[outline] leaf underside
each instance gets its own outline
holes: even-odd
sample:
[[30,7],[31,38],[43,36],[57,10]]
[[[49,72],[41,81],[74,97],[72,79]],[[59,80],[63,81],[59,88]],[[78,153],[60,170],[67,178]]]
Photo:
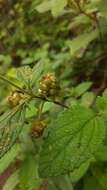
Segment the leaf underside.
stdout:
[[21,106],[16,107],[12,110],[10,110],[4,114],[0,117],[0,158],[3,157],[6,152],[10,149],[15,142],[23,126],[25,115],[25,105],[21,105]]

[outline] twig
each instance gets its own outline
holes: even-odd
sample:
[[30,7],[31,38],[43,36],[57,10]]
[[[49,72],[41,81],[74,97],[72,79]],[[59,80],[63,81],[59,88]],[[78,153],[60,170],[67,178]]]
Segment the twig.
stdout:
[[27,94],[30,96],[32,97],[30,98],[34,98],[42,100],[47,102],[51,102],[57,105],[61,106],[65,108],[70,108],[68,106],[58,101],[54,101],[47,98],[46,98],[39,96],[35,95],[31,92],[27,91],[24,89],[15,84],[11,81],[6,78],[0,74],[0,79],[8,83],[13,86],[19,90],[20,90],[20,92]]
[[45,102],[43,101],[42,100],[39,108],[38,111],[38,118],[40,121],[41,117],[41,116],[44,105]]
[[21,88],[17,85],[11,81],[7,79],[7,78],[0,74],[0,79],[8,83],[21,91],[22,91],[22,88]]
[[81,13],[88,17],[92,20],[95,20],[93,16],[87,13],[82,9],[80,5],[80,1],[79,0],[75,0],[75,2],[80,12]]
[[98,21],[96,13],[92,14],[94,15],[89,14],[82,9],[80,3],[80,1],[76,0],[75,1],[75,2],[80,12],[81,13],[82,13],[89,18],[95,22],[97,26],[99,32],[99,36],[102,46],[103,46],[103,50],[105,50],[104,43],[103,44],[104,40],[103,42],[103,37],[100,26],[99,21]]

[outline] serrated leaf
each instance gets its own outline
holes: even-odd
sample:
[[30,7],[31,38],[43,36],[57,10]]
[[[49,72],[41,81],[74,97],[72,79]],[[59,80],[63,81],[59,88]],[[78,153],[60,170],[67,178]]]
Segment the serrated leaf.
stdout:
[[63,174],[70,172],[73,172],[75,169],[80,167],[83,163],[92,158],[94,153],[96,152],[103,140],[105,136],[105,127],[104,123],[101,118],[100,118],[94,114],[92,110],[78,105],[72,107],[72,108],[61,113],[58,117],[52,124],[53,127],[50,130],[49,134],[45,140],[40,154],[39,170],[40,176],[44,177],[51,176],[55,176]]
[[10,149],[11,150],[7,152],[4,156],[4,158],[3,156],[0,160],[0,173],[1,173],[9,166],[11,162],[13,162],[17,155],[19,154],[20,150],[20,146],[17,144],[16,144]]
[[6,152],[13,146],[17,139],[19,134],[20,133],[23,126],[23,125],[25,118],[25,105],[24,103],[20,105],[9,111],[0,117],[0,158],[3,157]]

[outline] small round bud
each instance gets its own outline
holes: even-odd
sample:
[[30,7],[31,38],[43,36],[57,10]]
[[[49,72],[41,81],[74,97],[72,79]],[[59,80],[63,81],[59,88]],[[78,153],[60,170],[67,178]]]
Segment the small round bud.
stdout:
[[12,95],[8,96],[7,101],[8,99],[8,102],[11,107],[15,107],[15,106],[19,105],[20,102],[22,98],[21,94],[17,92],[14,92]]
[[44,122],[42,121],[36,120],[38,121],[34,121],[32,124],[31,132],[31,136],[34,138],[35,136],[35,138],[40,137],[43,133],[45,126]]

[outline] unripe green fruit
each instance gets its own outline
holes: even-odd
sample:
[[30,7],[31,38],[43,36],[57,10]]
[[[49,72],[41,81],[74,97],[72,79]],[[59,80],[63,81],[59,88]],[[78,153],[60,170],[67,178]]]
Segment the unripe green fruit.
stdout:
[[20,101],[22,98],[20,94],[20,93],[15,92],[10,96],[8,97],[8,101],[9,105],[13,107],[17,106],[20,102]]
[[31,135],[34,139],[34,136],[36,138],[40,137],[43,133],[45,126],[44,122],[42,121],[37,120],[33,122],[32,125],[31,131]]
[[14,107],[18,105],[23,101],[25,101],[25,100],[30,98],[31,97],[27,95],[20,92],[19,92],[16,91],[12,93],[12,95],[8,96],[7,99],[8,102],[11,107]]
[[44,97],[48,97],[55,96],[56,95],[57,87],[58,86],[57,83],[55,75],[53,73],[49,73],[47,74],[46,74],[42,77],[40,81],[39,92],[40,96]]

